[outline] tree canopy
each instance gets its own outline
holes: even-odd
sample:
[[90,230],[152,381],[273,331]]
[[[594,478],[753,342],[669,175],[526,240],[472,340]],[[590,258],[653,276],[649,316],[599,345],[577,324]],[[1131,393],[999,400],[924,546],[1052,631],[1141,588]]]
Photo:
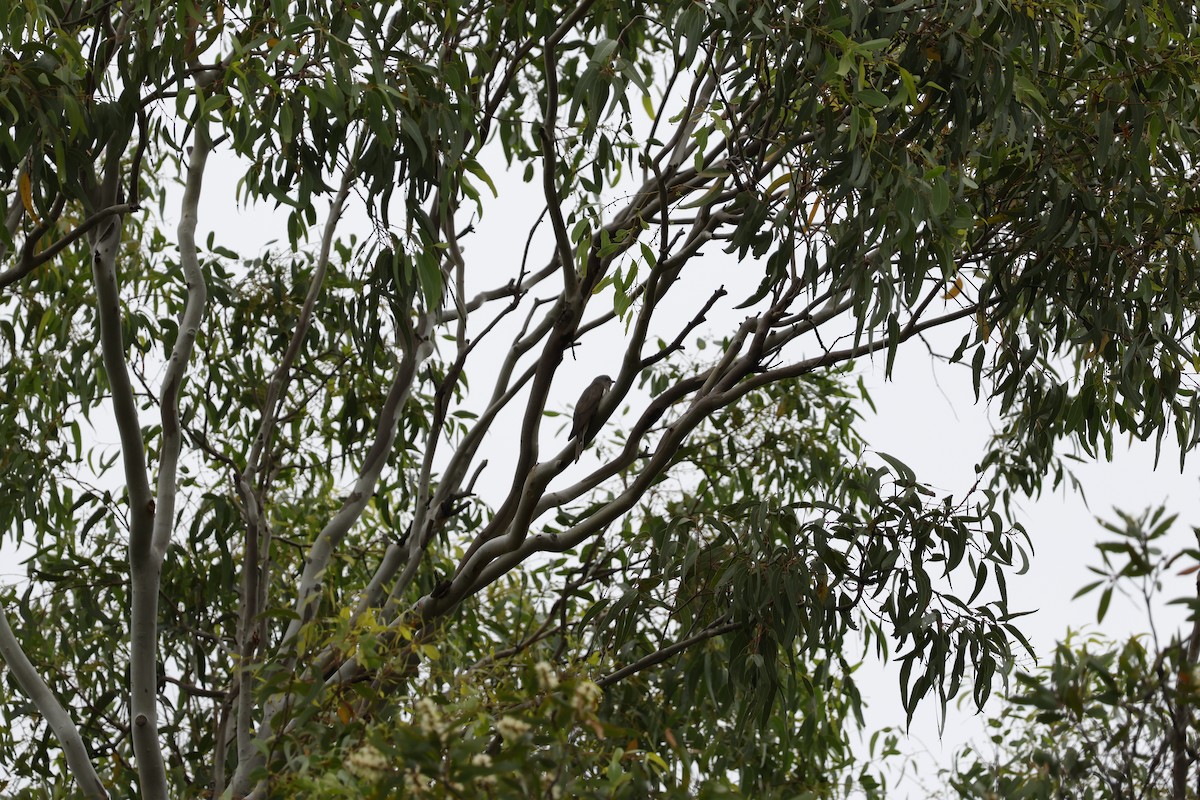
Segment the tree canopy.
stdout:
[[[1197,722],[1200,685],[1200,580],[1200,548],[1194,543],[1176,551],[1164,550],[1165,539],[1176,519],[1160,507],[1136,517],[1122,513],[1120,523],[1103,524],[1115,536],[1098,544],[1104,566],[1090,568],[1100,578],[1082,587],[1076,597],[1100,589],[1096,622],[1103,622],[1115,590],[1132,595],[1146,614],[1146,631],[1118,642],[1095,631],[1068,636],[1055,650],[1051,660],[1034,671],[1016,673],[1015,690],[999,714],[989,721],[995,751],[982,753],[965,748],[947,774],[949,795],[962,798],[1083,796],[1099,798],[1157,797],[1186,799],[1200,796],[1200,745]],[[1174,633],[1166,626],[1161,601],[1169,579],[1183,576],[1191,590],[1169,601],[1187,608],[1189,625]]]
[[[862,711],[852,672],[863,647],[895,656],[906,709],[968,690],[981,705],[1024,643],[1004,578],[1025,563],[1032,540],[1008,512],[1010,497],[1062,481],[1061,445],[1103,457],[1118,434],[1195,445],[1200,196],[1196,176],[1200,30],[1180,2],[770,3],[748,0],[423,2],[32,0],[0,8],[0,168],[5,224],[0,245],[0,532],[29,549],[28,578],[1,598],[1,755],[20,796],[260,797],[275,796],[822,796],[883,790],[847,747]],[[1003,422],[962,491],[943,497],[896,457],[872,451],[854,427],[869,397],[855,379],[853,360],[919,345],[935,329],[960,341],[953,353]],[[244,254],[221,240],[230,218],[201,219],[205,174],[219,158],[237,165],[238,191],[221,205],[264,204],[286,219],[287,241]],[[576,357],[613,380],[579,438],[568,434]],[[524,226],[505,247],[479,247],[479,228],[499,214]],[[734,257],[727,280],[707,287],[698,265],[721,250]],[[535,187],[541,209],[517,208],[499,169]],[[715,330],[706,321],[736,311],[741,321]]]

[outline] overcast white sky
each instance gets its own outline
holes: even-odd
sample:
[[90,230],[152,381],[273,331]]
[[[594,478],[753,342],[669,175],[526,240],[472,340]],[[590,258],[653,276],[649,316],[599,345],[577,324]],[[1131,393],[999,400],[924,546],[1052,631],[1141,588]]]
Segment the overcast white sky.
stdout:
[[[1200,504],[1196,492],[1200,471],[1193,460],[1180,474],[1178,453],[1169,434],[1156,470],[1152,445],[1134,442],[1117,445],[1112,463],[1076,464],[1073,470],[1087,489],[1089,506],[1066,486],[1019,504],[1036,552],[1028,573],[1009,580],[1010,606],[1037,612],[1018,621],[1040,653],[1049,653],[1068,630],[1091,626],[1115,638],[1146,630],[1145,614],[1131,602],[1116,597],[1102,626],[1095,625],[1096,593],[1072,602],[1072,595],[1093,577],[1086,567],[1100,563],[1092,544],[1105,536],[1094,517],[1112,518],[1114,506],[1138,515],[1145,507],[1164,503],[1179,516],[1170,544],[1180,548],[1192,541],[1190,525],[1200,523]],[[986,402],[976,403],[967,366],[935,363],[921,343],[913,340],[901,348],[890,383],[883,378],[884,357],[858,363],[879,413],[863,407],[862,433],[872,448],[899,457],[937,490],[961,496],[976,480],[974,468],[993,429]],[[470,293],[502,283],[516,271],[530,225],[543,204],[538,184],[523,184],[516,175],[504,175],[500,160],[484,160],[500,191],[500,200],[489,203],[464,251],[470,280],[471,264],[487,261],[486,274]],[[717,285],[726,284],[731,294],[709,317],[708,332],[727,333],[747,312],[732,310],[755,286],[762,272],[737,263],[714,243],[701,263],[689,267],[672,304],[677,322],[689,320]],[[908,735],[907,750],[925,753],[924,777],[931,777],[930,764],[946,764],[963,742],[982,731],[982,720],[969,705],[952,711],[940,740],[932,701],[919,712]],[[869,704],[867,732],[889,725],[903,731],[905,716],[900,706],[897,666],[867,662],[859,676]],[[564,364],[555,394],[563,411],[597,373],[615,374],[620,342],[614,342],[610,351],[591,343]],[[201,217],[201,228],[212,224],[227,243],[232,230],[222,189],[212,179],[204,192],[209,207]],[[237,226],[248,237],[243,255],[251,255],[272,223],[278,227],[277,237],[283,241],[282,214],[271,220],[254,215]],[[962,334],[961,330],[931,340],[940,353],[951,353]],[[534,269],[545,263],[551,244],[543,239],[532,248],[530,262]],[[892,797],[923,796],[909,777]],[[1162,606],[1160,620],[1182,622],[1180,607]],[[231,183],[232,170],[213,170],[212,177]],[[1179,581],[1180,592],[1164,592],[1163,601],[1187,591],[1187,581]],[[508,488],[503,470],[496,470],[497,489]],[[472,386],[489,386],[473,377]]]
[[[1095,622],[1095,596],[1071,602],[1073,593],[1090,579],[1086,567],[1098,561],[1092,545],[1102,533],[1093,516],[1110,516],[1113,505],[1135,513],[1150,505],[1165,503],[1180,515],[1173,541],[1181,547],[1190,540],[1190,524],[1200,522],[1196,488],[1200,474],[1192,463],[1181,476],[1176,451],[1167,446],[1157,471],[1152,469],[1153,448],[1141,444],[1119,452],[1113,464],[1078,465],[1076,471],[1089,491],[1090,510],[1077,495],[1061,490],[1021,504],[1036,551],[1029,574],[1009,581],[1011,604],[1019,609],[1038,609],[1019,622],[1041,652],[1048,652],[1065,631]],[[913,467],[921,479],[946,492],[961,495],[975,480],[974,466],[992,429],[986,405],[975,403],[968,368],[934,365],[921,344],[914,341],[901,348],[892,382],[883,382],[883,363],[860,362],[879,412],[873,415],[866,407],[862,431],[872,448],[892,454]],[[499,285],[516,273],[529,224],[542,208],[538,187],[524,185],[514,176],[499,176],[496,162],[490,162],[502,199],[490,204],[464,254],[469,264],[484,256],[489,263],[486,276],[472,291]],[[218,158],[209,167],[197,240],[204,242],[209,229],[217,230],[217,242],[251,257],[271,238],[284,241],[286,211],[261,208],[251,213],[236,210],[229,200],[240,169],[231,160]],[[732,290],[723,312],[712,313],[710,330],[728,331],[727,322],[746,314],[731,310],[757,282],[760,273],[734,263],[714,245],[711,256],[689,272],[676,307],[678,319],[689,320],[715,286],[724,283]],[[978,719],[968,710],[953,713],[940,743],[931,702],[917,716],[907,749],[929,751],[930,758],[944,764],[966,736],[979,730]],[[888,725],[904,728],[897,687],[898,670],[890,665],[868,664],[860,675],[868,701],[868,731]],[[556,388],[557,408],[565,411],[595,374],[615,371],[619,342],[610,353],[594,346],[563,366],[564,384]],[[1144,619],[1131,604],[1116,599],[1102,629],[1114,637],[1145,629]],[[0,553],[0,570],[8,582],[18,570],[13,553]],[[535,246],[530,260],[535,267],[545,263],[549,248]],[[361,213],[350,215],[344,232],[365,225]],[[958,336],[938,344],[948,353]],[[101,439],[115,442],[116,436],[99,433]],[[177,213],[167,210],[172,227]]]
[[[1098,591],[1071,601],[1080,587],[1097,578],[1086,567],[1101,564],[1093,543],[1114,537],[1096,523],[1096,516],[1114,521],[1114,506],[1136,516],[1147,507],[1161,504],[1180,515],[1164,548],[1169,552],[1195,543],[1190,526],[1200,523],[1197,483],[1200,471],[1193,458],[1180,473],[1178,451],[1172,440],[1165,444],[1158,468],[1154,468],[1154,446],[1141,442],[1114,446],[1114,461],[1074,465],[1074,471],[1087,491],[1088,506],[1078,494],[1065,487],[1021,503],[1022,519],[1036,548],[1028,573],[1008,580],[1010,604],[1014,610],[1037,609],[1017,622],[1042,657],[1052,655],[1054,645],[1070,629],[1090,628],[1116,639],[1148,630],[1143,610],[1131,601],[1116,595],[1102,625],[1095,624]],[[898,457],[934,486],[961,493],[974,479],[973,467],[991,430],[987,408],[975,404],[969,369],[936,368],[920,348],[910,348],[898,358],[893,382],[883,383],[882,366],[866,374],[879,414],[868,416],[862,429],[871,446]],[[908,749],[926,753],[925,761],[946,765],[965,739],[982,742],[982,720],[969,702],[948,716],[944,738],[940,741],[932,702],[919,710],[909,735]],[[896,670],[870,663],[864,666],[872,709],[867,718],[869,726],[891,725],[903,730],[905,715],[900,706]],[[1166,606],[1164,601],[1188,593],[1188,580],[1173,576],[1155,612],[1160,634],[1169,635],[1186,616],[1179,606]],[[921,796],[911,775],[904,784],[913,794],[898,793],[898,797]],[[994,712],[997,697],[990,701]]]

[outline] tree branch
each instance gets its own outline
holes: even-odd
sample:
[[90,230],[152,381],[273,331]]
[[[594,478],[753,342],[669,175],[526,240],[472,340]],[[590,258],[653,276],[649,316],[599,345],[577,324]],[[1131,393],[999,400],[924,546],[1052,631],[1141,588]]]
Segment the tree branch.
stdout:
[[[67,247],[110,218],[141,210],[137,203],[119,203],[103,209],[89,217],[60,239],[35,256],[32,249],[49,228],[49,221],[43,223],[28,236],[19,265],[0,274],[0,290],[24,277],[43,264],[48,262]],[[4,252],[0,252],[1,259]]]
[[238,670],[239,695],[236,732],[239,761],[253,756],[252,724],[254,693],[249,685],[252,678],[257,646],[262,644],[263,630],[255,630],[261,610],[259,600],[264,581],[264,556],[269,546],[262,498],[256,485],[261,471],[263,453],[269,451],[281,400],[285,396],[292,374],[292,368],[310,330],[316,302],[323,288],[334,237],[355,175],[355,161],[352,157],[343,174],[339,188],[330,206],[313,275],[291,339],[269,382],[258,431],[243,469],[236,481],[243,516],[246,523],[238,632],[239,663]]
[[61,705],[24,652],[10,627],[2,604],[0,604],[0,656],[8,667],[17,683],[45,719],[65,753],[69,769],[75,782],[84,797],[106,800],[109,796],[98,776],[88,754],[88,750],[77,728],[66,709]]
[[182,211],[178,230],[181,266],[187,282],[187,302],[179,323],[177,339],[167,364],[160,395],[162,434],[156,499],[150,501],[151,533],[149,540],[130,544],[131,583],[130,643],[130,709],[132,720],[132,738],[142,792],[147,797],[166,797],[166,775],[158,728],[158,640],[157,636],[158,600],[163,558],[170,540],[175,514],[177,469],[182,440],[178,411],[180,390],[206,304],[207,290],[196,252],[195,235],[197,212],[210,143],[203,122],[196,130],[182,202]]
[[728,633],[743,627],[743,622],[718,621],[698,633],[648,655],[635,662],[613,672],[597,681],[597,685],[604,688],[644,670],[662,663],[691,646]]
[[578,276],[575,269],[573,251],[563,216],[556,185],[556,175],[555,128],[557,120],[558,94],[558,80],[554,49],[548,41],[544,54],[546,86],[546,106],[543,123],[539,130],[542,147],[543,163],[543,189],[556,242],[557,258],[562,269],[564,281],[564,298],[573,303],[578,294]]
[[[44,254],[34,257],[34,251],[42,237],[57,223],[65,206],[66,200],[65,195],[59,195],[54,202],[46,218],[39,222],[25,238],[17,265],[11,269],[0,274],[0,289],[12,284],[29,274],[39,265],[50,257],[42,258]],[[61,247],[52,247],[52,255],[57,254]],[[18,209],[23,207],[18,203]]]
[[[686,435],[716,409],[729,405],[756,388],[874,352],[887,346],[886,339],[836,351],[828,351],[819,356],[785,367],[761,372],[730,386],[720,376],[746,375],[754,367],[755,359],[745,357],[729,362],[729,354],[739,349],[732,344],[719,366],[679,384],[673,396],[660,395],[647,409],[635,430],[645,429],[685,393],[683,387],[703,382],[687,411],[671,424],[629,487],[604,507],[561,534],[540,534],[526,538],[515,548],[505,548],[502,542],[489,543],[464,559],[451,589],[439,598],[428,597],[419,602],[418,609],[425,620],[441,614],[464,597],[480,590],[538,551],[565,552],[598,533],[631,508],[668,465]],[[572,492],[594,488],[596,476],[613,475],[637,457],[641,435],[631,434],[623,451],[617,459],[567,492],[545,495],[538,504],[538,514],[571,499]],[[972,305],[924,322],[913,316],[901,332],[901,342],[928,329],[964,318],[999,301],[994,299],[986,303]],[[749,320],[739,331],[743,336],[762,321]],[[715,393],[711,392],[723,384],[729,387]]]
[[[132,736],[141,793],[149,800],[164,800],[167,796],[166,774],[157,733],[157,596],[161,563],[154,554],[156,504],[150,490],[145,451],[136,399],[130,380],[123,341],[116,262],[122,239],[122,216],[118,215],[89,231],[102,356],[112,395],[114,415],[118,429],[129,501],[130,629],[130,707]],[[107,143],[105,174],[99,200],[112,207],[120,189],[120,134],[114,134]]]
[[[289,623],[275,652],[286,653],[303,625],[315,615],[323,575],[338,544],[367,508],[376,485],[394,445],[397,429],[418,368],[433,351],[428,339],[430,319],[424,316],[419,331],[410,331],[403,344],[404,355],[379,416],[375,437],[366,455],[351,492],[342,506],[319,533],[306,558],[294,607],[295,616]],[[240,760],[229,786],[235,797],[245,796],[250,792],[253,773],[265,762],[261,748],[255,747],[249,757]],[[276,717],[291,697],[287,693],[266,704],[256,737],[261,743],[269,740]],[[289,656],[287,661],[294,661],[294,656]]]

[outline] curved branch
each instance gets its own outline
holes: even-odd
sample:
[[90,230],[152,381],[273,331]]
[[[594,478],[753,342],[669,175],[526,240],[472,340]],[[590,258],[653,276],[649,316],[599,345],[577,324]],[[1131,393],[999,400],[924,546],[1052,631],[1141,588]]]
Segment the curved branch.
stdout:
[[281,651],[294,639],[303,623],[312,617],[321,583],[321,579],[336,546],[366,509],[374,492],[374,488],[392,450],[397,428],[418,367],[433,350],[426,340],[408,349],[389,390],[388,396],[380,413],[375,438],[363,461],[363,465],[351,492],[342,506],[319,533],[306,558],[295,606],[296,618],[290,622],[280,644]]
[[198,127],[189,165],[187,181],[182,201],[182,211],[177,233],[179,238],[180,260],[187,287],[187,302],[179,322],[177,338],[167,365],[160,394],[162,441],[157,489],[157,503],[152,548],[155,558],[161,561],[169,541],[174,517],[177,465],[182,443],[178,405],[182,383],[204,313],[207,297],[207,287],[197,254],[195,234],[200,196],[207,157],[211,146],[205,128]]
[[100,800],[107,800],[109,795],[102,784],[88,755],[88,750],[78,730],[69,714],[41,677],[22,649],[9,625],[4,608],[0,604],[0,657],[8,667],[19,686],[45,719],[64,751],[69,769],[75,782],[83,796]]
[[[143,797],[166,797],[166,774],[158,728],[157,629],[162,562],[171,536],[175,514],[177,469],[182,440],[178,409],[180,390],[205,308],[208,293],[196,253],[195,234],[199,201],[210,144],[204,124],[198,126],[189,164],[178,231],[181,266],[187,282],[187,301],[178,326],[178,336],[167,364],[160,395],[162,434],[156,499],[148,501],[151,518],[149,538],[143,538],[135,529],[131,530],[130,563],[131,572],[130,663],[132,738]],[[139,437],[138,452],[143,452]]]
[[558,269],[558,264],[552,261],[548,266],[520,281],[511,281],[503,286],[481,292],[465,303],[444,309],[438,313],[437,322],[439,324],[458,320],[462,314],[469,314],[491,301],[509,297],[519,297],[527,292]]
[[[747,393],[764,385],[788,378],[796,377],[821,367],[829,366],[882,350],[889,346],[887,338],[834,351],[773,370],[765,370],[738,385],[731,393],[731,401],[738,399]],[[897,343],[901,343],[923,331],[971,316],[1000,302],[1000,297],[985,301],[978,301],[950,313],[921,322],[916,315],[908,321],[897,339]]]
[[544,121],[539,130],[542,145],[543,165],[543,188],[555,238],[557,257],[563,272],[565,297],[572,300],[577,296],[579,288],[570,239],[566,227],[556,185],[556,173],[555,128],[557,121],[558,99],[558,78],[554,50],[548,41],[545,51],[546,107]]
[[[750,353],[723,369],[716,368],[689,379],[691,385],[702,381],[703,385],[687,411],[671,425],[629,487],[607,505],[561,534],[540,534],[526,538],[516,548],[504,548],[502,542],[490,543],[480,548],[470,563],[460,566],[459,577],[470,576],[470,583],[465,585],[456,578],[454,587],[441,598],[425,597],[417,606],[425,619],[441,614],[464,597],[480,590],[538,551],[562,552],[571,549],[601,531],[632,507],[669,464],[686,435],[716,409],[727,406],[761,386],[865,355],[889,346],[886,339],[822,354],[784,367],[747,376],[754,367]],[[620,457],[568,491],[544,496],[538,506],[543,510],[571,499],[568,495],[595,487],[597,476],[612,476],[636,459],[643,430],[635,437],[632,433]],[[967,317],[998,302],[998,297],[986,302],[979,302],[924,322],[914,315],[900,332],[901,342],[926,330]],[[649,418],[656,419],[680,397],[676,396],[656,409],[651,403],[635,431]],[[713,387],[728,383],[729,377],[741,373],[742,379],[722,392],[710,393]],[[741,331],[746,332],[749,325],[743,324]],[[655,403],[665,400],[661,394]]]
[[308,290],[288,346],[274,372],[267,388],[267,394],[259,429],[240,480],[251,484],[261,469],[261,456],[264,449],[268,448],[275,424],[280,400],[286,392],[291,376],[292,367],[311,326],[315,305],[322,289],[329,262],[335,231],[342,214],[355,174],[353,159],[345,170],[337,193],[331,203],[322,237],[319,254]]
[[239,664],[237,681],[243,690],[239,693],[236,731],[239,761],[251,757],[253,752],[252,725],[253,693],[247,685],[251,680],[257,647],[264,632],[254,630],[261,611],[260,597],[264,583],[263,566],[269,538],[261,497],[256,488],[256,483],[263,468],[263,453],[269,450],[281,402],[292,376],[292,368],[310,330],[315,306],[324,285],[334,238],[355,174],[355,160],[352,154],[337,192],[330,205],[318,256],[308,290],[290,341],[269,382],[258,431],[236,484],[246,525],[238,629]]
[[[29,274],[38,266],[51,258],[67,245],[88,231],[81,226],[73,231],[57,243],[35,258],[33,254],[37,244],[45,234],[57,222],[66,203],[65,195],[59,195],[52,206],[46,218],[37,225],[26,237],[22,247],[19,262],[15,267],[0,274],[0,289],[12,284]],[[113,207],[119,213],[134,209],[126,204],[119,204]],[[97,220],[87,229],[94,228],[101,220]],[[107,219],[112,214],[107,214],[103,217]]]
[[[418,368],[433,351],[428,339],[430,323],[427,317],[419,331],[409,331],[404,347],[404,358],[398,369],[380,413],[375,436],[362,465],[351,492],[339,510],[325,525],[310,548],[306,557],[294,607],[295,615],[288,625],[276,649],[279,654],[287,652],[303,626],[315,614],[324,574],[338,544],[367,508],[395,442],[397,429]],[[245,758],[240,759],[230,783],[230,789],[236,798],[250,794],[254,773],[264,764],[264,753],[256,746]],[[285,693],[272,701],[264,708],[256,737],[261,742],[269,739],[275,719],[291,698]],[[292,655],[284,660],[295,661]]]
[[148,552],[151,543],[154,508],[148,480],[146,462],[138,410],[128,372],[122,335],[119,288],[117,284],[115,262],[121,236],[119,220],[91,238],[93,275],[96,287],[97,314],[100,330],[100,343],[103,362],[111,390],[115,421],[118,428],[126,482],[130,501],[131,547],[136,550]]

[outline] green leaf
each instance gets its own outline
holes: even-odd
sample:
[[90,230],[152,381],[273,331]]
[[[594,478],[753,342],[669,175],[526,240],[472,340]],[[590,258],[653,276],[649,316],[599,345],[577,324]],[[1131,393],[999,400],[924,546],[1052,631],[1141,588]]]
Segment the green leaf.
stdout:
[[491,178],[478,162],[474,160],[469,160],[464,163],[464,167],[468,172],[477,177],[485,183],[492,192],[493,197],[499,197],[496,187]]
[[889,100],[887,96],[878,90],[873,88],[868,88],[856,92],[855,97],[861,103],[872,108],[882,108],[888,105]]
[[1113,587],[1110,585],[1102,592],[1098,606],[1097,615],[1097,623],[1102,622],[1107,613],[1110,603],[1112,597]]

